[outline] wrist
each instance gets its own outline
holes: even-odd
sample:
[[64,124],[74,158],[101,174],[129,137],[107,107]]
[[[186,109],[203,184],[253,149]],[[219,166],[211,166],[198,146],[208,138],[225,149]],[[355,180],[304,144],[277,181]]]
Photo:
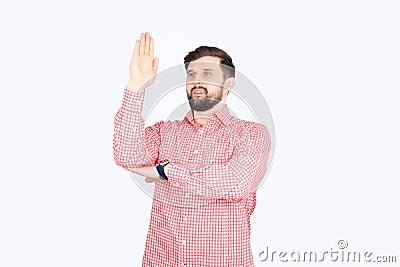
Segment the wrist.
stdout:
[[141,87],[140,85],[139,85],[135,82],[133,80],[129,80],[129,81],[125,87],[127,88],[127,90],[134,92],[138,92]]

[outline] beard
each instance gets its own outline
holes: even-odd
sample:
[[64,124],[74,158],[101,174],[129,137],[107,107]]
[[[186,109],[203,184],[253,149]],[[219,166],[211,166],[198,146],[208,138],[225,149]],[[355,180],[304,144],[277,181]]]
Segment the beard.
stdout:
[[[197,86],[199,87],[193,87],[188,95],[189,104],[192,110],[199,111],[205,111],[210,109],[220,102],[222,99],[222,93],[223,89],[222,88],[215,94],[208,94],[208,93],[207,89],[201,86]],[[193,98],[193,90],[198,89],[200,89],[199,88],[204,90],[205,94],[204,96],[200,97]]]

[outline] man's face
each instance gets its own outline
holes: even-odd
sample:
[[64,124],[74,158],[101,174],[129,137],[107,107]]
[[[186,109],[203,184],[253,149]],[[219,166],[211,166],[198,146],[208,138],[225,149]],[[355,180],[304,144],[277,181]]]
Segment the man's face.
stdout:
[[186,82],[187,95],[191,109],[198,111],[205,111],[210,109],[220,102],[223,99],[225,103],[226,94],[223,91],[223,85],[224,79],[220,64],[220,57],[205,56],[189,63],[187,71]]

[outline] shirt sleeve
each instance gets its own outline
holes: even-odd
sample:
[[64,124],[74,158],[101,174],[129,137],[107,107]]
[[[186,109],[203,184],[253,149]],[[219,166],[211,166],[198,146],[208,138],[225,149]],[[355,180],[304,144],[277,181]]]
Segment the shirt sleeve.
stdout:
[[168,180],[171,184],[182,188],[191,192],[213,198],[236,199],[240,199],[248,197],[250,193],[254,193],[262,180],[267,170],[267,163],[271,145],[270,136],[266,126],[258,123],[249,122],[248,126],[241,137],[239,142],[235,149],[231,158],[227,164],[211,164],[209,167],[199,171],[191,171],[182,164],[172,162],[168,170]]
[[145,166],[154,165],[158,160],[159,149],[161,141],[161,137],[160,130],[164,123],[163,121],[158,122],[151,126],[145,128],[142,116],[142,110],[145,94],[145,90],[137,92],[133,92],[125,88],[121,107],[116,114],[114,118],[114,124],[113,147],[114,159],[117,165],[129,168],[136,168]]

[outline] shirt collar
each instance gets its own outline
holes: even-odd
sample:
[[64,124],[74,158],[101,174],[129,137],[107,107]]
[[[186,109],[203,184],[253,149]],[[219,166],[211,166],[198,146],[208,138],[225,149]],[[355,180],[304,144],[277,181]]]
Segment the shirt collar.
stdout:
[[[230,113],[229,109],[225,103],[224,106],[224,107],[219,110],[212,115],[209,119],[214,119],[212,120],[219,119],[226,127],[232,118],[233,117]],[[189,110],[185,117],[190,123],[195,124],[193,116],[193,111],[191,110]]]

